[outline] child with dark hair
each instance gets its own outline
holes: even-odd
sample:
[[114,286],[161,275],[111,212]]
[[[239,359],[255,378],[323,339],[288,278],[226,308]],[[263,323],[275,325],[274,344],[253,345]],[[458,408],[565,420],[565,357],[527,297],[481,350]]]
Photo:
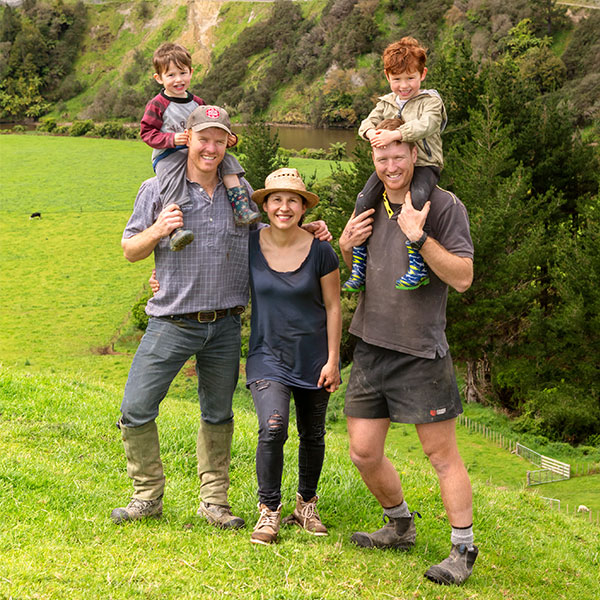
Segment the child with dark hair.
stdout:
[[[193,72],[191,56],[187,49],[180,45],[172,43],[162,43],[153,55],[154,79],[163,86],[161,92],[148,102],[141,123],[141,138],[154,149],[152,157],[153,166],[160,183],[162,203],[164,207],[170,204],[177,204],[184,213],[188,202],[185,177],[188,135],[185,129],[188,116],[200,105],[205,105],[204,100],[192,94],[188,90]],[[260,220],[260,213],[252,210],[249,204],[249,197],[246,188],[240,184],[239,177],[245,173],[238,161],[230,154],[226,154],[220,166],[221,175],[233,209],[236,223],[244,225]],[[190,229],[178,228],[170,236],[170,248],[174,251],[180,251],[194,239],[194,234]],[[229,148],[237,143],[237,136],[231,135],[228,141]]]

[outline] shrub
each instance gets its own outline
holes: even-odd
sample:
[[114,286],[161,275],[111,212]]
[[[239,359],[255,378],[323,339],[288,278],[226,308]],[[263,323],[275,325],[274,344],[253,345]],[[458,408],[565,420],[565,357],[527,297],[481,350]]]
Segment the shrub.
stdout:
[[39,124],[37,125],[36,129],[41,132],[46,132],[50,133],[55,131],[57,127],[57,123],[56,118],[48,117],[41,120]]
[[121,139],[127,137],[126,127],[122,123],[111,121],[96,126],[95,131],[96,135],[106,138]]
[[15,125],[12,131],[16,133],[22,133],[26,131],[26,128],[22,125]]
[[145,308],[148,301],[152,296],[151,290],[147,290],[134,304],[131,310],[131,317],[134,327],[142,331],[145,331],[147,327],[149,318],[145,311]]
[[518,424],[526,431],[543,435],[552,440],[573,443],[580,443],[590,438],[597,432],[600,425],[600,419],[598,415],[598,403],[592,394],[587,394],[578,387],[563,383],[554,387],[532,392],[528,397],[525,407],[526,411],[518,420]]
[[125,135],[126,139],[139,139],[140,137],[139,128],[135,127],[125,127]]
[[69,135],[73,137],[83,136],[90,131],[94,129],[94,122],[90,119],[82,121],[74,121],[69,130]]

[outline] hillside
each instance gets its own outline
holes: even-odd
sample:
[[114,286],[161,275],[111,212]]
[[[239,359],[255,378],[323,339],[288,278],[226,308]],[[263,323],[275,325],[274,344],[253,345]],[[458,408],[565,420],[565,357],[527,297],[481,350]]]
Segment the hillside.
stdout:
[[[374,98],[386,89],[378,56],[387,43],[404,35],[414,35],[430,48],[430,82],[444,94],[451,94],[450,83],[442,72],[438,72],[465,42],[474,64],[496,60],[505,50],[515,27],[527,20],[538,47],[546,35],[557,62],[545,53],[532,54],[524,67],[529,78],[541,78],[573,103],[582,124],[591,124],[599,118],[592,91],[600,78],[598,50],[588,32],[597,26],[592,16],[597,3],[564,3],[538,3],[527,0],[511,0],[500,4],[454,0],[394,3],[387,0],[326,0],[231,2],[220,0],[168,0],[158,3],[142,0],[76,3],[66,2],[60,6],[85,6],[59,18],[65,36],[81,21],[84,30],[67,43],[71,57],[57,68],[51,62],[65,58],[57,55],[54,39],[40,40],[56,27],[48,24],[45,0],[29,1],[18,10],[28,7],[29,17],[41,31],[19,31],[12,7],[4,8],[0,25],[0,75],[9,74],[0,87],[0,116],[21,118],[49,114],[68,121],[78,118],[139,120],[143,105],[158,88],[152,79],[151,54],[160,42],[167,40],[180,42],[191,50],[196,70],[192,89],[211,102],[225,104],[239,120],[257,114],[276,122],[355,127],[370,109]],[[47,66],[41,56],[32,61],[40,80],[28,79],[26,85],[10,73],[31,47],[45,42],[51,61]],[[9,69],[1,67],[4,58]],[[586,62],[580,61],[584,49]]]
[[[221,533],[195,519],[197,487],[193,441],[199,411],[193,399],[196,380],[185,371],[178,377],[164,403],[159,422],[168,482],[165,515],[162,521],[117,528],[108,520],[110,510],[130,494],[120,440],[114,426],[136,338],[130,328],[127,312],[149,276],[150,260],[131,265],[122,258],[119,242],[139,182],[150,173],[147,148],[139,142],[67,137],[2,135],[1,141],[4,219],[0,223],[3,251],[0,257],[0,393],[0,511],[4,518],[0,534],[0,557],[4,566],[0,580],[0,597],[12,598],[278,598],[282,599],[327,598],[414,598],[543,600],[549,594],[563,600],[588,600],[598,585],[600,552],[596,524],[552,511],[544,501],[522,488],[528,464],[459,427],[459,443],[474,484],[477,542],[482,552],[474,576],[466,587],[442,591],[421,579],[425,568],[446,550],[448,531],[434,475],[420,449],[413,427],[395,427],[390,436],[391,455],[406,483],[411,505],[422,513],[417,547],[407,555],[358,551],[347,542],[353,530],[379,527],[381,515],[349,459],[344,423],[331,414],[326,463],[319,493],[321,512],[332,533],[326,540],[305,539],[299,531],[285,529],[277,546],[262,552],[248,544],[248,531]],[[249,396],[241,383],[235,400],[236,424],[232,477],[232,502],[250,525],[256,517],[254,461],[256,420]],[[286,447],[285,508],[289,511],[294,494],[297,441],[292,433]],[[593,485],[593,478],[577,478],[572,484]],[[340,394],[331,404],[340,419]],[[42,220],[27,218],[34,209],[42,211]],[[36,171],[35,188],[27,174]]]
[[[248,528],[234,532],[218,531],[193,516],[197,507],[194,442],[199,409],[183,395],[171,393],[163,405],[159,425],[167,478],[165,513],[162,520],[117,527],[108,518],[111,508],[126,500],[129,490],[118,432],[114,426],[120,399],[120,388],[98,382],[92,372],[75,378],[49,374],[30,375],[4,369],[0,374],[0,433],[4,446],[0,462],[0,509],[4,517],[0,537],[0,557],[4,566],[0,584],[0,596],[8,598],[78,599],[83,598],[277,598],[282,599],[394,598],[512,600],[538,599],[591,600],[600,583],[598,534],[595,525],[551,511],[543,501],[525,492],[498,489],[473,471],[477,542],[481,551],[473,577],[464,588],[441,589],[421,577],[430,562],[447,551],[448,528],[432,470],[423,457],[406,459],[405,452],[418,444],[412,428],[399,429],[391,439],[392,460],[402,472],[410,504],[421,513],[416,548],[407,554],[358,550],[348,542],[353,530],[379,527],[380,513],[348,458],[346,433],[336,428],[329,432],[319,503],[322,516],[330,530],[329,538],[309,539],[296,529],[285,528],[274,548],[252,547]],[[250,525],[256,517],[254,458],[256,421],[247,391],[240,391],[235,400],[236,426],[233,449],[231,503]],[[295,485],[297,442],[293,435],[286,446],[285,511],[290,511]],[[460,431],[459,445],[469,445],[468,435]]]

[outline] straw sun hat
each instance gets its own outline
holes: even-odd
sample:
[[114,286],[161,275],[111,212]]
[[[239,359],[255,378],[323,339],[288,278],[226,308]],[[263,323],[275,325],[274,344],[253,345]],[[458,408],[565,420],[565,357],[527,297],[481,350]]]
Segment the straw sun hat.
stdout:
[[271,193],[284,191],[297,193],[306,200],[307,209],[314,207],[319,201],[319,197],[315,194],[307,191],[304,183],[298,171],[293,168],[280,168],[266,177],[265,182],[265,188],[257,190],[252,194],[252,200],[262,207],[265,197]]

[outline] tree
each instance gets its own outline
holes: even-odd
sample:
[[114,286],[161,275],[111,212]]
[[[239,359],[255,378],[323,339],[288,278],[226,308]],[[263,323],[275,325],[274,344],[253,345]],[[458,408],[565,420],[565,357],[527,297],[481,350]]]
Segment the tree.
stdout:
[[13,42],[21,29],[21,20],[18,13],[10,5],[5,7],[4,8],[0,22],[0,42]]
[[517,348],[531,301],[536,295],[537,259],[542,240],[542,229],[536,220],[539,203],[529,195],[529,172],[512,159],[513,147],[510,128],[502,125],[497,110],[489,99],[484,101],[484,110],[472,112],[470,122],[470,140],[449,152],[446,170],[453,189],[468,208],[475,248],[474,279],[472,287],[464,295],[450,294],[448,304],[448,335],[454,355],[467,363],[467,396],[468,401],[481,400],[494,391],[494,378],[499,376],[499,364]]
[[263,121],[254,120],[249,123],[241,136],[240,147],[241,161],[246,171],[246,178],[254,189],[263,188],[265,179],[272,171],[288,165],[288,159],[278,154],[279,144],[279,138],[277,133],[272,134],[270,128]]

